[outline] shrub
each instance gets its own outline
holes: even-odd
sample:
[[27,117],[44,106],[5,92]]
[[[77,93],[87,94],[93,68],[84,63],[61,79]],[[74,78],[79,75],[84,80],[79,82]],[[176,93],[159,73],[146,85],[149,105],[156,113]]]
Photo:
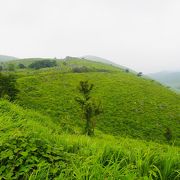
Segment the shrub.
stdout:
[[172,132],[170,128],[166,128],[165,134],[164,135],[167,141],[170,142],[172,138]]
[[129,69],[125,69],[125,72],[128,73],[129,73]]
[[26,67],[25,65],[20,63],[19,65],[18,63],[18,67],[21,69],[27,68]]
[[36,61],[29,65],[29,68],[38,69],[49,67],[52,67],[57,66],[57,62],[54,60],[43,60],[39,61]]
[[3,96],[8,96],[10,101],[15,100],[16,96],[19,91],[16,87],[16,79],[14,75],[5,75],[1,73],[0,74],[0,98],[5,97]]
[[137,75],[138,77],[139,75],[139,77],[143,75],[142,71],[141,73],[140,71]]
[[72,70],[74,73],[78,73],[89,72],[91,70],[85,66],[81,66],[83,67],[76,67],[72,68]]

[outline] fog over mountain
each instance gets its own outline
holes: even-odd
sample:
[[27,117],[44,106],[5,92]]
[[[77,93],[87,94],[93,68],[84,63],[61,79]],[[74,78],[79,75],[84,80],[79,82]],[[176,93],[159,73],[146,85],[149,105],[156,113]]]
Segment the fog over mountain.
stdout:
[[0,55],[0,61],[5,61],[14,60],[18,58],[12,56]]
[[175,89],[180,90],[180,71],[178,72],[163,71],[161,72],[149,74],[150,77],[162,83],[171,87]]

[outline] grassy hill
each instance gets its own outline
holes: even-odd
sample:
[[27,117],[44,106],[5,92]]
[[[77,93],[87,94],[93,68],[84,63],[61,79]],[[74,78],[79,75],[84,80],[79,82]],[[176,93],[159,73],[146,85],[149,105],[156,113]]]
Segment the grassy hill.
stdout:
[[[131,72],[127,73],[123,69],[98,62],[94,62],[76,58],[69,58],[65,59],[57,60],[58,66],[51,68],[44,68],[39,70],[25,69],[17,69],[12,73],[16,73],[18,86],[20,91],[18,98],[14,104],[0,99],[0,179],[42,179],[131,179],[178,179],[180,176],[180,159],[179,152],[180,138],[179,134],[180,126],[180,96],[167,88],[154,81],[137,76]],[[82,135],[82,131],[84,124],[79,106],[75,102],[74,98],[79,95],[77,88],[80,80],[88,80],[95,85],[93,92],[94,97],[101,100],[103,105],[103,113],[96,120],[95,137],[89,137]],[[167,144],[164,134],[167,127],[171,129],[173,137],[172,142],[174,146]],[[25,59],[10,62],[17,66],[20,62],[27,66],[38,59]],[[79,68],[86,66],[86,72],[76,73],[72,69]]]
[[75,135],[64,134],[60,126],[55,123],[49,118],[33,110],[28,110],[6,101],[1,100],[0,103],[0,159],[0,178],[3,179],[59,179],[115,179],[161,179],[165,180],[172,179],[178,179],[180,175],[179,171],[180,165],[179,163],[180,159],[179,155],[180,149],[176,147],[171,147],[167,145],[162,145],[154,143],[148,143],[144,141],[139,141],[121,137],[117,138],[97,132],[95,137],[90,138],[82,135]]
[[150,77],[162,83],[175,89],[180,91],[180,72],[158,72],[160,73],[149,74]]
[[[172,92],[163,86],[155,82],[137,76],[131,73],[127,73],[123,70],[116,67],[96,62],[88,61],[75,58],[73,59],[67,60],[65,66],[63,60],[58,61],[59,66],[50,69],[32,70],[26,70],[15,72],[19,76],[18,80],[18,84],[20,91],[18,103],[22,106],[31,109],[35,109],[43,114],[52,118],[56,122],[58,122],[68,128],[77,126],[78,127],[82,126],[81,113],[74,99],[78,94],[77,87],[80,80],[88,80],[95,85],[94,96],[102,101],[104,112],[97,118],[97,128],[105,133],[121,136],[127,136],[135,138],[157,141],[158,142],[165,142],[164,133],[166,128],[168,127],[172,130],[174,138],[177,144],[180,142],[180,137],[178,132],[180,127],[179,125],[180,117],[179,111],[180,105],[180,96]],[[74,67],[79,67],[81,66],[85,66],[92,70],[92,72],[80,73],[72,73],[71,69]]]

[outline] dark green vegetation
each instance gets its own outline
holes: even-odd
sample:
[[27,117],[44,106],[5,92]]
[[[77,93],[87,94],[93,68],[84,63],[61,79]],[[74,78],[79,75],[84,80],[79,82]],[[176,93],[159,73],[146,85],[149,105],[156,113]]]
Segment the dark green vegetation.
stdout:
[[140,141],[105,135],[99,132],[96,132],[96,136],[92,138],[89,138],[85,136],[64,134],[63,129],[49,118],[38,113],[33,110],[25,110],[17,105],[14,105],[6,101],[1,101],[0,104],[0,166],[0,177],[3,179],[47,179],[45,178],[52,179],[56,177],[58,179],[114,179],[161,179],[165,180],[174,179],[179,179],[180,175],[179,169],[180,165],[179,163],[180,159],[179,155],[180,149],[175,147]]
[[149,76],[158,81],[176,90],[180,91],[180,72],[158,72],[160,73],[149,74]]
[[14,75],[10,74],[8,75],[0,73],[0,98],[6,98],[10,100],[10,101],[15,100],[15,99],[17,95],[17,94],[19,91],[16,86],[16,77]]
[[46,59],[48,60],[42,60],[36,61],[31,64],[28,66],[29,68],[38,69],[44,68],[57,66],[57,64],[55,60],[50,60]]
[[18,67],[21,69],[23,69],[27,67],[23,64],[21,63],[17,65],[19,66]]
[[[154,81],[149,80],[132,73],[119,68],[99,63],[76,58],[68,58],[68,60],[57,60],[57,66],[49,68],[44,68],[37,70],[28,68],[22,69],[18,69],[18,64],[22,63],[27,67],[35,61],[39,61],[35,59],[11,61],[10,63],[14,64],[17,77],[18,87],[20,91],[15,105],[2,99],[0,103],[0,178],[9,179],[38,179],[127,179],[131,180],[134,179],[180,179],[180,159],[179,152],[180,138],[179,134],[180,126],[180,96]],[[79,94],[77,87],[80,81],[87,81],[95,85],[92,91],[92,97],[102,100],[103,109],[103,113],[96,117],[96,123],[95,136],[89,137],[83,135],[82,130],[86,123],[82,119],[82,112],[75,99]],[[92,71],[77,73],[73,73],[73,68],[85,66]],[[106,69],[106,73],[101,71]]]

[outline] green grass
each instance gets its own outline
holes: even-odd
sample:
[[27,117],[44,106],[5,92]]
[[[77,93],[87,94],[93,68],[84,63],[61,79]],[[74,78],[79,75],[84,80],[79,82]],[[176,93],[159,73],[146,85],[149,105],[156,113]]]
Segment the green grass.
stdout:
[[[0,99],[0,179],[43,179],[73,179],[82,180],[86,179],[111,180],[135,180],[160,179],[164,180],[175,179],[180,179],[180,137],[179,133],[180,127],[180,96],[154,81],[142,77],[138,77],[132,73],[125,73],[122,69],[104,64],[84,60],[75,58],[71,58],[64,64],[63,60],[58,60],[58,66],[54,68],[46,68],[38,70],[24,69],[16,69],[14,73],[17,75],[17,81],[20,91],[18,98],[14,104]],[[81,80],[88,80],[95,85],[93,92],[94,97],[101,100],[103,105],[103,114],[96,119],[95,137],[88,137],[82,134],[84,126],[80,109],[74,99],[78,94],[77,86]],[[82,73],[72,73],[72,68],[86,66],[92,70],[92,72]],[[166,126],[172,130],[173,140],[168,144],[164,136]],[[12,61],[16,66],[20,63],[24,63],[31,64],[35,59]],[[108,72],[98,72],[105,69]]]
[[98,132],[96,136],[91,138],[81,135],[74,135],[64,134],[57,125],[52,123],[51,120],[36,112],[25,110],[18,106],[5,101],[0,101],[0,122],[1,126],[0,133],[1,138],[0,141],[0,168],[0,177],[6,179],[61,179],[116,179],[175,179],[179,179],[180,175],[179,169],[180,167],[179,160],[180,162],[180,149],[177,147],[173,147],[166,145],[162,145],[151,142],[147,143],[146,141],[133,140],[128,138],[117,138]]
[[78,96],[78,91],[76,88],[80,80],[88,80],[95,85],[93,96],[101,100],[103,105],[104,113],[97,118],[97,128],[105,133],[118,136],[131,137],[140,139],[151,140],[159,142],[164,142],[166,141],[164,136],[165,130],[168,126],[172,131],[173,135],[173,140],[177,146],[180,142],[179,130],[180,128],[180,96],[156,82],[139,77],[131,73],[126,73],[120,69],[115,68],[111,66],[101,64],[87,61],[87,64],[82,60],[87,67],[93,66],[97,69],[104,68],[109,68],[109,72],[71,73],[69,69],[72,63],[76,64],[81,63],[81,60],[75,60],[73,61],[69,61],[65,67],[61,66],[61,70],[59,67],[48,69],[43,69],[36,71],[28,70],[17,72],[19,76],[18,80],[18,84],[20,91],[18,103],[22,106],[31,109],[35,109],[46,116],[49,116],[55,122],[57,122],[69,128],[77,126],[77,128],[82,126],[83,122],[81,119],[81,115],[80,110],[74,99],[74,97]]

